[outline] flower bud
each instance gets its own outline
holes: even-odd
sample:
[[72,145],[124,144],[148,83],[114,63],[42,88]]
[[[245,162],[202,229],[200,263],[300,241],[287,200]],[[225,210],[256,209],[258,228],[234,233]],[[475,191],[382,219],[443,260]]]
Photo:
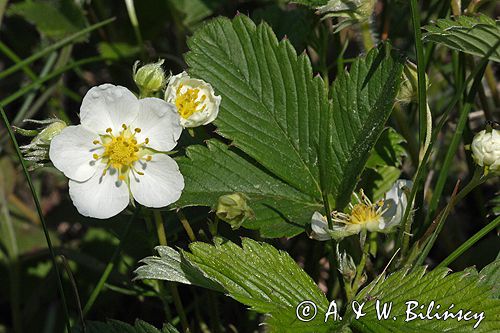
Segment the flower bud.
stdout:
[[354,0],[350,1],[336,0],[331,0],[325,5],[317,7],[317,13],[326,17],[338,17],[342,19],[333,27],[335,32],[337,32],[351,25],[368,21],[372,15],[374,11],[376,0]]
[[342,275],[345,281],[349,283],[355,278],[356,272],[356,266],[351,256],[344,251],[341,255],[339,252],[338,243],[337,245],[337,256],[339,260],[339,266],[338,270]]
[[165,93],[165,100],[175,105],[180,117],[181,125],[186,128],[195,127],[208,124],[215,120],[218,115],[221,97],[216,95],[211,85],[203,80],[191,78],[186,72],[170,77]]
[[142,96],[148,96],[156,92],[161,90],[165,87],[166,81],[165,74],[161,66],[165,60],[161,59],[158,62],[145,65],[138,68],[139,62],[140,61],[136,61],[133,68],[134,80],[136,84],[140,90]]
[[[403,69],[402,80],[401,86],[396,99],[399,103],[407,104],[413,101],[416,101],[418,96],[418,74],[417,65],[409,61],[407,61]],[[426,74],[426,83],[428,86],[428,78]]]
[[44,120],[41,121],[29,119],[25,119],[24,122],[35,123],[33,124],[45,125],[36,130],[27,130],[15,127],[14,130],[21,135],[34,137],[30,143],[19,147],[25,159],[34,163],[29,170],[33,170],[44,165],[49,159],[49,149],[52,139],[62,131],[67,126],[65,122],[56,118]]
[[216,211],[216,215],[222,220],[230,224],[233,229],[239,228],[246,219],[250,218],[254,218],[254,212],[250,207],[247,202],[248,198],[244,194],[240,193],[234,193],[232,194],[224,195],[219,198],[217,207]]
[[500,130],[492,129],[490,130],[483,130],[476,134],[473,140],[471,147],[472,151],[472,155],[476,163],[486,169],[486,172],[500,173]]

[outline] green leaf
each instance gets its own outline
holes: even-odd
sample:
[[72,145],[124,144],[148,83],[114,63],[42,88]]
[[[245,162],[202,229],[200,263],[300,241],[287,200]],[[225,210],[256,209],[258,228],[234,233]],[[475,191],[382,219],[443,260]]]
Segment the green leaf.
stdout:
[[402,144],[406,142],[403,137],[392,128],[387,128],[381,135],[374,147],[366,164],[366,168],[375,168],[381,166],[387,166],[402,167],[402,159],[408,155]]
[[288,2],[295,3],[315,8],[326,5],[329,1],[330,0],[292,0]]
[[206,278],[203,275],[197,268],[192,266],[184,257],[175,250],[167,246],[158,246],[154,249],[158,252],[159,256],[150,256],[140,261],[140,263],[145,264],[135,270],[136,278],[134,279],[155,279],[171,281],[198,286],[218,291],[223,291],[223,288],[217,284]]
[[389,190],[401,174],[402,159],[407,156],[406,151],[402,145],[405,141],[403,137],[397,133],[394,129],[388,128],[382,133],[374,147],[367,162],[358,187],[363,189],[368,196],[373,200],[381,199],[385,193]]
[[424,36],[424,40],[443,44],[450,48],[470,54],[481,56],[485,56],[496,44],[496,49],[488,59],[495,61],[500,62],[500,45],[497,44],[499,40],[500,32],[500,21],[496,21],[484,15],[475,17],[465,16],[460,16],[454,20],[450,19],[439,19],[434,25],[430,25],[423,27],[427,32]]
[[[53,0],[49,1],[29,1],[13,4],[9,8],[8,15],[19,15],[25,18],[26,20],[35,25],[39,32],[46,37],[56,40],[58,40],[78,32],[87,26],[87,22],[80,8],[71,0]],[[76,41],[82,41],[86,40],[87,36],[83,36]]]
[[246,220],[243,226],[250,229],[260,229],[262,236],[271,237],[292,236],[302,232],[305,224],[309,223],[314,210],[319,210],[322,206],[307,195],[300,192],[291,186],[273,177],[233,151],[217,140],[211,140],[207,142],[208,148],[200,146],[192,146],[187,149],[187,156],[177,159],[178,165],[185,179],[185,187],[182,196],[176,205],[183,206],[195,205],[212,206],[216,204],[219,197],[226,194],[238,192],[245,193],[250,199],[249,204],[255,214],[255,220]]
[[184,16],[182,22],[186,27],[193,28],[204,19],[213,14],[214,9],[215,9],[223,3],[223,0],[169,0],[170,4],[178,11]]
[[104,58],[112,60],[117,60],[125,58],[130,58],[136,56],[140,51],[140,47],[132,45],[126,43],[122,43],[118,42],[114,43],[100,42],[97,46],[99,52]]
[[480,276],[481,278],[479,282],[480,285],[488,286],[492,288],[492,297],[500,300],[500,287],[499,283],[500,279],[500,260],[499,258],[485,267],[480,271]]
[[[300,232],[301,227],[309,223],[313,211],[329,193],[338,207],[346,204],[368,157],[390,113],[402,72],[402,63],[390,51],[386,45],[371,51],[366,58],[360,58],[351,66],[351,73],[341,73],[333,88],[333,104],[328,100],[325,84],[319,76],[314,77],[309,59],[303,54],[298,56],[288,40],[278,41],[267,24],[256,26],[247,16],[239,15],[235,19],[217,18],[202,26],[188,41],[191,50],[186,56],[190,74],[208,81],[222,97],[221,109],[216,122],[219,134],[232,141],[232,145],[239,149],[222,154],[220,149],[209,148],[209,152],[198,149],[191,153],[191,161],[181,160],[181,170],[187,181],[181,206],[193,204],[214,205],[218,196],[237,189],[239,181],[245,182],[246,189],[253,187],[249,194],[242,187],[237,190],[257,200],[256,219],[245,224],[260,228],[266,227],[265,235],[290,236]],[[219,161],[217,170],[209,166],[220,158],[226,161],[228,154],[233,161],[229,164]],[[201,174],[207,168],[211,170],[206,182]],[[242,175],[241,169],[246,169],[247,175]],[[257,212],[261,203],[262,210],[261,215]],[[271,192],[272,202],[268,201]]]
[[309,59],[304,55],[298,56],[289,41],[278,42],[274,34],[266,23],[256,27],[250,19],[243,15],[238,15],[235,19],[217,18],[200,28],[187,42],[191,50],[186,56],[186,61],[190,67],[190,73],[211,83],[222,98],[221,111],[216,122],[219,134],[234,141],[235,145],[260,163],[278,177],[302,192],[319,199],[321,195],[317,162],[317,152],[314,146],[319,144],[319,119],[321,113],[326,113],[329,106],[325,86],[320,77],[314,77]]
[[86,321],[86,328],[85,332],[81,327],[79,327],[71,331],[74,333],[141,333],[180,333],[175,327],[170,324],[165,324],[163,328],[164,329],[160,330],[153,326],[141,320],[137,319],[134,326],[117,320],[109,320],[106,322]]
[[333,110],[329,109],[331,113],[322,123],[323,131],[327,138],[323,143],[325,151],[324,158],[320,158],[320,166],[324,167],[322,184],[326,193],[331,193],[335,201],[337,210],[344,208],[350,201],[352,192],[370,155],[371,151],[378,139],[392,110],[394,100],[400,85],[403,66],[402,59],[391,50],[389,45],[383,45],[378,49],[374,49],[368,53],[365,59],[358,59],[352,66],[349,72],[341,73],[332,86]]
[[[314,282],[296,263],[286,252],[277,250],[271,245],[254,241],[248,238],[243,238],[241,247],[229,241],[220,241],[215,245],[200,242],[190,243],[191,253],[182,251],[182,255],[191,264],[201,270],[206,278],[210,279],[224,288],[225,292],[234,299],[248,306],[253,310],[268,315],[267,323],[270,327],[272,332],[325,332],[333,327],[335,323],[325,324],[323,320],[323,315],[327,310],[329,303],[324,295]],[[300,322],[296,316],[296,307],[306,299],[316,304],[318,316],[310,322]],[[175,250],[171,249],[163,254],[172,256]],[[161,261],[169,261],[173,258],[161,257]],[[164,278],[169,279],[171,274],[165,274]],[[149,264],[158,266],[158,262]]]
[[[492,332],[500,330],[500,300],[493,298],[493,287],[480,281],[485,277],[473,268],[460,272],[450,274],[447,268],[437,269],[425,275],[426,268],[422,267],[409,274],[407,270],[398,271],[385,279],[376,280],[362,290],[356,297],[356,302],[366,302],[363,311],[367,315],[354,320],[352,311],[349,306],[345,317],[351,319],[350,326],[362,332],[467,332]],[[416,319],[405,322],[408,301],[416,301],[424,309],[414,309],[409,311],[417,314],[421,313],[425,315],[430,302],[434,300],[434,309],[429,313],[433,314],[438,313],[442,314],[453,304],[455,305],[449,312],[456,313],[462,308],[464,314],[469,310],[478,314],[484,311],[484,317],[475,331],[473,327],[478,320],[474,319],[469,321],[450,318],[446,321],[437,319],[425,320]],[[377,320],[376,303],[377,299],[381,302],[380,306],[382,309],[384,303],[392,302],[392,308],[388,320]],[[440,309],[436,309],[439,303]]]

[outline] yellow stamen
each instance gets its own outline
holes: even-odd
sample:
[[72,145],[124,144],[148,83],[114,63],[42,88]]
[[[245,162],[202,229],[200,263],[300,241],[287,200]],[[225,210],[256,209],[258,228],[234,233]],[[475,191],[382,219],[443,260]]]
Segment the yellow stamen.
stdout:
[[182,118],[187,119],[194,113],[203,111],[207,105],[204,105],[200,108],[199,108],[207,96],[203,95],[198,101],[198,97],[200,90],[196,88],[189,88],[183,93],[181,93],[181,89],[183,88],[183,84],[180,84],[176,92],[177,98],[176,96],[175,104],[180,115]]
[[95,154],[92,155],[95,160],[102,160],[106,165],[102,175],[106,175],[108,169],[111,167],[117,170],[118,174],[118,179],[123,181],[127,179],[128,172],[132,170],[137,172],[140,176],[145,174],[135,170],[134,165],[138,160],[143,159],[147,161],[151,161],[151,155],[146,158],[141,157],[145,155],[141,152],[149,142],[149,137],[142,143],[138,143],[135,134],[141,132],[141,128],[135,128],[133,132],[130,131],[128,126],[122,123],[123,130],[116,136],[112,134],[112,128],[105,129],[108,134],[102,136],[102,141],[94,140],[93,143],[102,145],[104,151],[101,155]]

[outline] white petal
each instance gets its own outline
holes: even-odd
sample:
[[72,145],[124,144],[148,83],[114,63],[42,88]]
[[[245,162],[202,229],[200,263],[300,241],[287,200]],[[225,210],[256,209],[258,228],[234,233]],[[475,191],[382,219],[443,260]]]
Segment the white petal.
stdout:
[[159,151],[170,151],[177,145],[177,141],[181,135],[182,129],[179,121],[179,117],[176,111],[175,106],[160,99],[156,98],[146,98],[139,100],[140,110],[136,118],[131,125],[131,131],[135,128],[140,128],[141,132],[136,134],[137,142],[142,143],[147,138],[149,138],[149,143],[147,146]]
[[311,238],[321,241],[325,241],[331,239],[331,237],[328,231],[328,224],[326,218],[320,213],[316,211],[313,215],[311,219],[311,227],[312,229]]
[[407,206],[407,196],[405,190],[412,189],[413,182],[408,180],[401,180],[396,181],[389,191],[385,194],[384,207],[382,208],[387,209],[383,215],[384,223],[385,221],[384,231],[389,231],[395,226],[400,224]]
[[130,174],[130,189],[135,200],[144,206],[156,208],[168,206],[168,205],[177,201],[181,195],[184,185],[184,179],[179,170],[177,163],[171,158],[164,154],[154,154],[151,162],[136,163],[135,165],[138,170],[144,173],[144,175]]
[[91,88],[84,97],[81,106],[80,112],[81,124],[101,134],[105,134],[106,128],[111,128],[116,135],[121,129],[121,124],[128,124],[137,117],[139,110],[139,103],[135,95],[126,88],[121,86],[117,86],[110,84],[105,84]]
[[76,126],[69,126],[63,129],[60,134],[54,137],[51,142],[49,152],[49,156],[55,167],[65,174],[65,176],[76,181],[84,181],[88,179],[95,173],[96,167],[96,161],[92,158],[93,153],[99,152],[99,147],[93,144],[93,141],[98,138],[97,134],[81,125]]
[[112,169],[108,170],[107,174],[103,176],[102,173],[106,165],[102,163],[98,163],[97,172],[91,178],[84,182],[78,182],[70,179],[69,184],[69,193],[72,200],[79,213],[85,216],[102,219],[106,219],[116,215],[125,209],[129,203],[129,191],[126,183],[118,180],[116,170]]
[[183,72],[181,73],[170,77],[167,87],[165,91],[165,99],[166,101],[171,103],[175,103],[177,89],[183,78],[187,78],[188,76],[187,72]]

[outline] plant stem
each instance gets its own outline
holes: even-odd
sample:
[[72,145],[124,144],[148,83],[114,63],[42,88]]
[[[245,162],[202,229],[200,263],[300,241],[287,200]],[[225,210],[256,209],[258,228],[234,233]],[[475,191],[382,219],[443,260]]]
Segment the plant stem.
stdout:
[[70,318],[63,287],[61,277],[57,263],[55,254],[50,237],[43,213],[38,197],[29,173],[26,166],[18,144],[8,119],[3,108],[0,105],[0,112],[4,123],[14,146],[28,184],[41,222],[45,237],[57,278],[57,284],[65,317],[67,332],[71,332]]
[[365,52],[367,52],[373,48],[374,44],[373,39],[371,33],[370,25],[369,21],[364,21],[366,22],[361,23],[361,28],[363,45],[365,49]]
[[488,64],[485,71],[485,75],[486,81],[491,92],[491,94],[493,98],[494,103],[496,107],[500,107],[500,95],[497,88],[497,83],[495,77],[495,75],[492,69],[491,64]]
[[452,253],[435,268],[445,267],[447,266],[459,257],[466,251],[486,235],[500,225],[500,216],[499,216],[475,234],[460,246]]
[[418,97],[419,119],[419,143],[421,148],[423,147],[425,139],[427,119],[427,109],[426,86],[425,61],[425,57],[422,42],[422,37],[420,23],[420,13],[417,0],[410,0],[413,26],[417,59],[418,85]]
[[366,240],[363,246],[363,250],[361,258],[356,270],[356,275],[352,285],[352,289],[348,302],[351,301],[356,294],[360,287],[360,284],[363,274],[370,248],[370,241]]
[[98,296],[102,290],[117,261],[122,249],[125,240],[128,234],[131,225],[138,215],[140,211],[140,206],[137,206],[133,214],[129,219],[126,225],[122,235],[119,243],[113,254],[96,286],[92,292],[87,302],[84,307],[83,312],[83,317],[89,312]]
[[191,242],[195,242],[196,241],[196,237],[186,217],[180,209],[177,212],[177,214]]
[[125,0],[126,6],[130,21],[133,27],[137,43],[141,51],[141,54],[144,58],[144,45],[138,21],[135,9],[134,0]]
[[164,246],[168,245],[166,237],[165,228],[164,230],[163,219],[161,213],[161,211],[157,210],[153,210],[154,217],[156,229],[157,234],[160,245]]
[[77,285],[68,262],[65,256],[63,255],[58,256],[61,258],[62,262],[72,286],[77,306],[83,331],[85,332],[86,330],[83,313],[81,306],[80,296],[79,295]]
[[446,154],[445,159],[439,173],[439,176],[435,188],[433,192],[431,201],[428,210],[426,219],[423,226],[426,226],[436,210],[443,191],[445,185],[449,175],[449,170],[456,155],[456,152],[460,143],[462,139],[463,132],[469,113],[471,109],[471,104],[467,103],[461,110],[457,126],[454,132],[450,145]]
[[[170,282],[169,284],[171,293],[173,298],[174,304],[180,318],[182,327],[184,332],[189,332],[189,325],[187,319],[178,290],[176,283]],[[153,213],[156,226],[156,229],[159,241],[161,246],[167,246],[166,234],[165,232],[163,218],[160,210],[154,210]]]

